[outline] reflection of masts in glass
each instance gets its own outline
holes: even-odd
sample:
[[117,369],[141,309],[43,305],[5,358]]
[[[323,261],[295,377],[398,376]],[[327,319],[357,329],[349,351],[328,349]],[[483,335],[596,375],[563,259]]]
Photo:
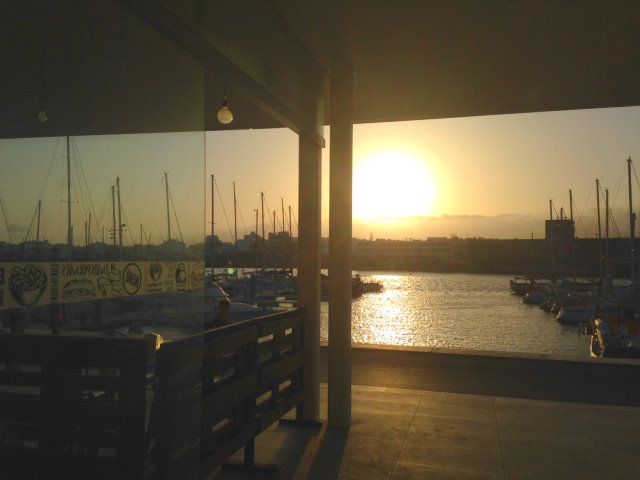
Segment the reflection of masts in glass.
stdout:
[[113,241],[113,246],[116,246],[116,225],[115,194],[115,186],[111,185],[112,203],[112,227],[113,237],[112,235]]
[[73,241],[73,233],[71,221],[71,178],[70,155],[70,137],[68,136],[66,137],[67,143],[67,200],[68,206],[67,210],[68,216],[68,228],[67,245],[69,249],[72,247]]
[[122,212],[121,205],[120,186],[119,177],[117,177],[116,180],[117,195],[118,205],[118,241],[121,248],[123,247],[123,226],[121,218]]
[[89,247],[89,246],[91,242],[91,212],[89,212],[88,221],[89,222],[85,221],[85,247]]
[[170,213],[172,208],[173,210],[177,229],[179,237],[179,241],[184,249],[184,242],[181,231],[180,226],[175,208],[168,184],[168,173],[165,171],[164,175],[166,191],[167,213],[167,243],[172,242],[171,231],[171,226]]
[[171,237],[170,216],[170,207],[169,203],[170,201],[169,196],[168,175],[166,171],[164,174],[165,179],[166,195],[167,217],[167,230],[168,240],[170,243]]
[[10,243],[13,243],[12,237],[10,229],[8,220],[7,219],[5,208],[1,198],[0,199],[0,206],[2,210],[4,220],[5,220],[6,229],[9,236]]
[[39,242],[40,225],[41,213],[41,205],[42,201],[40,199],[38,202],[38,210],[37,223],[36,242]]

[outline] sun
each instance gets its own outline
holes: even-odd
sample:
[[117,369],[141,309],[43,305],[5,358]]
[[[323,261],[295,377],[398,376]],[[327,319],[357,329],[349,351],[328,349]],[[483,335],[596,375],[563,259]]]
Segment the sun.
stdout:
[[434,207],[435,190],[433,181],[423,162],[408,154],[400,152],[383,152],[367,158],[355,167],[353,177],[353,214],[356,219],[367,221],[376,220],[392,221],[397,218],[430,215]]

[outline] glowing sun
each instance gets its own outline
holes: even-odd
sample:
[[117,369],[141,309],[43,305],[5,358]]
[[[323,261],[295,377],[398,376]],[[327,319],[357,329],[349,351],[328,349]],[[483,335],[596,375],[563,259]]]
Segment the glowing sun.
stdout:
[[398,218],[433,214],[435,193],[433,181],[424,164],[415,158],[404,153],[394,152],[386,152],[369,157],[354,167],[353,182],[353,214],[355,218],[368,221],[376,219],[389,221]]

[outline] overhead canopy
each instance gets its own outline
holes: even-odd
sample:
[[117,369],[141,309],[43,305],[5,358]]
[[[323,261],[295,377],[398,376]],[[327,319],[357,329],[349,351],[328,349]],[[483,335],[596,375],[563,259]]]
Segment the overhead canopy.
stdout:
[[359,123],[638,105],[640,101],[640,4],[632,1],[453,0],[426,0],[306,1],[301,9],[297,0],[273,0],[280,14],[301,41],[326,69],[330,68],[333,55],[343,55],[354,67],[354,122]]
[[[176,131],[208,129],[288,127],[321,140],[313,130],[313,115],[320,100],[327,109],[331,70],[346,65],[354,70],[354,122],[359,123],[640,105],[640,3],[624,0],[547,2],[535,0],[394,0],[246,0],[242,2],[183,0],[127,0],[103,2],[33,0],[29,2],[9,1],[0,5],[0,137]],[[235,119],[230,126],[220,125],[215,117],[226,88]],[[51,120],[44,125],[36,120],[40,101],[45,103]]]

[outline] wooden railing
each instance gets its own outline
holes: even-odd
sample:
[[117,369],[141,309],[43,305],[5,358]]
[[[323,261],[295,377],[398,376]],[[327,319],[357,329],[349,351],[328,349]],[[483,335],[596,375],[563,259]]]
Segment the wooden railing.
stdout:
[[240,448],[245,447],[244,464],[253,464],[253,443],[256,436],[293,407],[300,408],[303,394],[304,317],[301,309],[288,312],[271,315],[223,327],[165,344],[158,351],[157,360],[158,392],[152,415],[152,423],[158,427],[152,434],[156,443],[154,459],[157,477],[164,479],[201,477],[209,473]]
[[163,344],[157,352],[155,343],[145,339],[8,334],[0,334],[0,478],[18,479],[45,478],[86,479],[198,478],[207,475],[244,445],[244,464],[253,464],[253,439],[286,412],[301,404],[303,394],[304,316],[300,309],[234,324]]
[[148,342],[143,339],[1,334],[0,339],[0,456],[0,478],[93,478],[142,478],[145,458],[145,409]]

